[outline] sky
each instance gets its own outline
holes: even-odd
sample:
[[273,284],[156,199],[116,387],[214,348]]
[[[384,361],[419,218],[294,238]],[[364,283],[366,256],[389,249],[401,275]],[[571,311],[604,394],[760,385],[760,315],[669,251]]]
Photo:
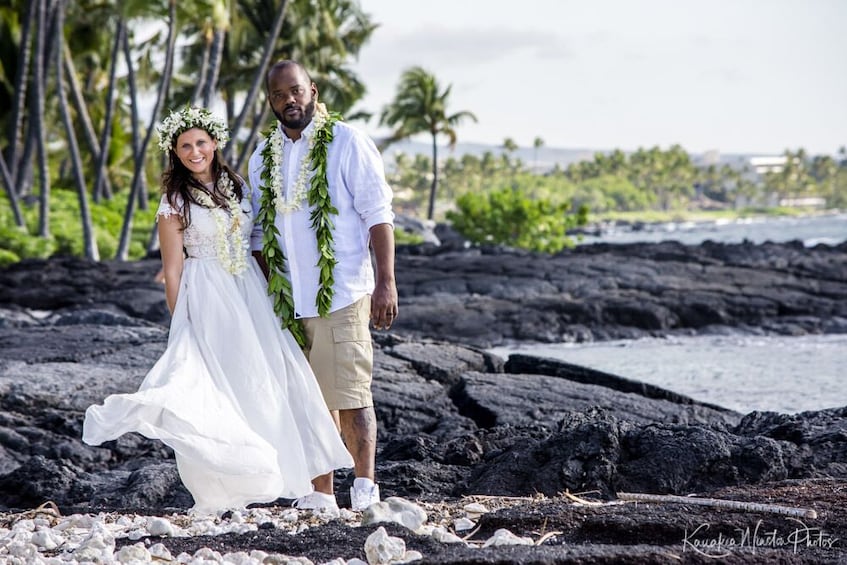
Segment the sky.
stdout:
[[477,115],[478,123],[467,121],[457,127],[458,141],[501,146],[507,137],[526,148],[539,136],[547,147],[601,150],[680,145],[690,152],[777,154],[802,147],[812,154],[835,154],[847,141],[847,0],[425,0],[360,0],[360,6],[379,26],[352,66],[369,90],[357,108],[377,114],[368,124],[359,124],[376,138],[388,132],[376,126],[381,109],[393,99],[402,71],[417,64],[436,76],[442,88],[452,85],[448,113],[467,110]]

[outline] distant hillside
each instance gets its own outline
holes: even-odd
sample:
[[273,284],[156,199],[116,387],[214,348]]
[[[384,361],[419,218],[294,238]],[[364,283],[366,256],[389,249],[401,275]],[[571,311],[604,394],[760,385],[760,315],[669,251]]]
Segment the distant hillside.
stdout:
[[[596,152],[610,152],[614,149],[563,148],[543,147],[536,150],[531,147],[521,147],[512,153],[512,158],[519,158],[527,168],[541,172],[551,170],[557,163],[562,169],[575,162],[592,159]],[[498,157],[504,153],[502,146],[477,143],[465,143],[459,142],[452,151],[446,146],[438,145],[439,161],[450,157],[459,158],[463,155],[470,154],[480,157],[487,151]],[[422,142],[406,140],[392,145],[384,151],[383,156],[387,170],[394,168],[394,156],[398,153],[431,155],[432,150],[430,144]],[[697,164],[728,164],[737,166],[746,164],[752,155],[744,154],[720,154],[715,151],[705,153],[691,153],[692,160]]]
[[[596,151],[589,149],[567,149],[547,147],[542,147],[537,150],[522,147],[512,153],[512,158],[519,158],[527,167],[540,170],[550,170],[557,164],[564,168],[571,163],[591,158]],[[446,146],[438,145],[439,159],[452,157],[459,158],[463,155],[470,154],[480,157],[486,152],[490,152],[498,157],[504,153],[502,146],[459,142],[452,151]],[[427,143],[408,140],[394,144],[387,148],[383,154],[384,160],[388,169],[392,168],[394,164],[394,155],[398,153],[431,155],[432,151],[431,145]]]

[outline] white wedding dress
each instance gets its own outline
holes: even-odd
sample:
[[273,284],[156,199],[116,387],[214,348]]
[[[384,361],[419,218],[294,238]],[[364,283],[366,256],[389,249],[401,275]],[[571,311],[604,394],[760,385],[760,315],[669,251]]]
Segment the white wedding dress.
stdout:
[[[191,203],[191,224],[183,233],[187,255],[166,349],[135,393],[110,395],[103,404],[87,408],[83,429],[83,441],[94,446],[132,431],[161,441],[173,449],[181,479],[194,498],[196,511],[210,512],[243,507],[251,503],[299,497],[312,491],[311,479],[334,469],[352,467],[353,461],[341,439],[305,357],[290,332],[281,330],[266,291],[266,280],[254,258],[247,253],[247,269],[238,275],[230,274],[218,259],[216,248],[218,226],[214,213],[229,226],[232,219],[224,208],[208,209]],[[246,240],[253,224],[249,197],[242,200],[241,230]],[[163,198],[157,215],[178,214]]]

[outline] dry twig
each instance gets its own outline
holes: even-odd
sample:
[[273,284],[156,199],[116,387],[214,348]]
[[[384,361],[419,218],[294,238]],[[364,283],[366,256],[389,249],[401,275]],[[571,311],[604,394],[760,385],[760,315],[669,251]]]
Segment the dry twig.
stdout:
[[600,506],[606,504],[601,501],[594,501],[582,498],[573,494],[566,490],[562,495],[565,498],[582,505],[593,506]]
[[671,495],[659,495],[621,492],[616,495],[622,500],[639,502],[674,503],[704,506],[751,512],[763,512],[812,519],[818,518],[815,510],[782,506],[778,505],[708,498],[702,498]]

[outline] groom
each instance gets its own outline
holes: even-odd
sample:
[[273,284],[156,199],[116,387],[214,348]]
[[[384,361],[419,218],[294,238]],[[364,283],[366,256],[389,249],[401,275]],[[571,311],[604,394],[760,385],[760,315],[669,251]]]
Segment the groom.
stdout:
[[[375,476],[376,421],[371,391],[373,356],[369,322],[377,329],[389,329],[399,310],[395,280],[392,192],[385,180],[382,158],[371,139],[347,125],[318,102],[318,89],[300,63],[286,60],[272,65],[266,77],[267,99],[279,123],[253,153],[249,162],[249,179],[253,192],[254,228],[250,248],[269,278],[269,287],[276,295],[274,301],[278,315],[301,343],[354,461],[355,480],[351,492],[352,510],[363,510],[380,499]],[[337,509],[331,473],[313,479],[314,492],[294,502],[299,509]]]

